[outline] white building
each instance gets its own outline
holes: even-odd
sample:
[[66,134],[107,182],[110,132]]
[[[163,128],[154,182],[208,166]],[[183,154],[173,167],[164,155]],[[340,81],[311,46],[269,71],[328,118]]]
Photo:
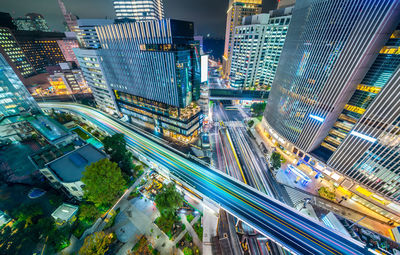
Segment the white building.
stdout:
[[114,114],[118,112],[112,90],[108,85],[100,65],[100,58],[97,50],[91,49],[74,49],[81,69],[86,81],[92,92],[96,103],[99,108],[104,111],[110,114]]
[[117,19],[133,19],[137,21],[153,20],[155,19],[160,20],[164,18],[163,0],[113,0],[113,4]]
[[91,144],[88,144],[71,152],[47,164],[45,168],[41,169],[40,171],[50,182],[55,188],[64,188],[69,195],[79,200],[81,200],[84,194],[83,191],[84,184],[81,180],[82,174],[87,166],[102,159],[106,158],[106,155],[101,151],[97,149]]
[[256,15],[243,18],[243,22],[241,26],[236,26],[233,42],[233,48],[230,73],[230,83],[232,87],[246,89],[259,89],[268,90],[272,84],[281,53],[285,40],[291,17],[293,6],[287,8],[268,12],[270,13]]

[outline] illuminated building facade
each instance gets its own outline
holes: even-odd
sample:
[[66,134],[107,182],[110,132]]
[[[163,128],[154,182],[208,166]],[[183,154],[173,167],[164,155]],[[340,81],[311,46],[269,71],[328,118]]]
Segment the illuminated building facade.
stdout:
[[102,60],[101,65],[109,86],[113,89],[120,112],[130,117],[132,121],[160,132],[167,136],[187,142],[198,134],[202,116],[200,108],[195,102],[200,98],[200,63],[199,44],[193,40],[194,29],[192,22],[165,19],[142,22],[132,22],[96,27],[102,47],[100,51]]
[[223,72],[225,77],[229,76],[233,46],[233,40],[235,29],[238,25],[239,27],[242,23],[242,19],[247,16],[251,16],[256,15],[261,13],[262,9],[262,0],[229,0],[229,7],[227,13],[226,31],[225,38],[225,43],[223,61]]
[[29,77],[35,75],[35,70],[23,51],[13,35],[9,28],[0,28],[0,53],[2,53],[4,57],[15,72],[21,79]]
[[245,17],[243,20],[243,25],[236,27],[233,42],[230,76],[230,85],[234,88],[248,89],[267,90],[271,87],[285,40],[291,17],[292,7],[271,11],[268,13]]
[[53,66],[66,61],[62,51],[57,41],[64,39],[65,35],[63,34],[65,33],[43,32],[19,31],[15,31],[14,35],[18,42],[18,43],[28,59],[37,72],[43,72],[47,66]]
[[82,72],[87,83],[91,90],[98,108],[102,110],[111,114],[115,114],[118,113],[115,100],[113,94],[113,92],[108,85],[101,67],[100,64],[100,57],[97,50],[91,49],[84,49],[80,48],[74,50],[81,68]]
[[85,93],[89,92],[88,87],[84,78],[81,70],[75,69],[61,69],[50,74],[48,78],[49,82],[50,83],[55,94],[60,95],[74,94],[81,93]]
[[75,38],[67,37],[61,40],[57,40],[57,43],[66,61],[75,62],[79,67],[79,64],[76,57],[74,52],[73,49],[78,48],[79,48],[79,44],[77,39]]
[[26,31],[35,31],[50,32],[50,30],[46,21],[42,15],[41,14],[33,13],[29,13],[22,17],[13,19],[14,24],[17,26],[17,30]]
[[298,0],[295,5],[285,44],[273,84],[263,121],[264,129],[273,141],[290,155],[294,156],[339,185],[355,193],[354,199],[368,203],[371,208],[382,211],[381,206],[387,205],[385,212],[393,217],[396,205],[390,201],[400,201],[400,165],[398,164],[399,148],[400,93],[398,84],[400,77],[400,43],[399,39],[400,3],[392,0],[380,1],[318,1]]
[[164,18],[163,0],[113,0],[113,4],[117,19],[132,19],[136,21],[155,20],[160,20]]
[[83,48],[90,49],[96,49],[101,48],[100,42],[95,28],[97,26],[109,25],[114,23],[114,20],[108,19],[79,19],[78,22],[78,31],[77,35],[80,39],[80,41],[82,44]]
[[0,118],[19,115],[28,113],[31,114],[40,112],[40,109],[35,101],[11,67],[7,62],[5,58],[1,52],[0,57]]

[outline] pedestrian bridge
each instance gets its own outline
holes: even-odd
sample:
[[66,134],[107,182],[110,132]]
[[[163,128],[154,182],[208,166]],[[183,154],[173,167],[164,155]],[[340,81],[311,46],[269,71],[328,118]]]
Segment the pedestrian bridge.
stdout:
[[210,89],[210,99],[219,100],[267,100],[267,99],[269,95],[269,91],[246,90],[225,89]]

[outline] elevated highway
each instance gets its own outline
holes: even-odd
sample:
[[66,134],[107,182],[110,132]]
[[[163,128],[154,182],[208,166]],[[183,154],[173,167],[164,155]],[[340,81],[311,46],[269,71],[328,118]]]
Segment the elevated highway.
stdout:
[[219,88],[210,88],[210,99],[213,100],[267,100],[267,99],[269,95],[269,91],[244,90],[223,89]]
[[202,196],[211,200],[217,205],[254,228],[260,233],[273,240],[295,254],[318,254],[331,255],[348,254],[352,255],[359,254],[374,254],[364,244],[348,238],[303,215],[286,205],[240,182],[221,172],[194,160],[159,142],[153,138],[136,130],[131,126],[100,111],[86,106],[70,103],[40,103],[41,108],[53,108],[78,114],[110,134],[119,133],[124,133],[128,144],[133,150],[142,155],[152,162],[154,166],[161,170],[166,171],[172,176]]

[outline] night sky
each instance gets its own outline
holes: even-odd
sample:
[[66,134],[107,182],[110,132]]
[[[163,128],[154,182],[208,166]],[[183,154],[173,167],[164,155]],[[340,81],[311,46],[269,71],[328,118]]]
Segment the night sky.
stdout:
[[[195,22],[196,34],[205,35],[210,34],[211,36],[223,38],[224,34],[226,19],[226,12],[229,0],[164,0],[165,17],[179,19]],[[47,21],[51,29],[61,31],[64,29],[62,24],[64,20],[57,0],[1,0],[1,12],[8,12],[14,17],[24,16],[25,14],[30,12],[39,13],[43,15]],[[112,4],[112,0],[64,0],[67,9],[76,15],[81,18],[114,18],[114,12]],[[267,11],[276,7],[277,0],[264,0],[263,9]]]

